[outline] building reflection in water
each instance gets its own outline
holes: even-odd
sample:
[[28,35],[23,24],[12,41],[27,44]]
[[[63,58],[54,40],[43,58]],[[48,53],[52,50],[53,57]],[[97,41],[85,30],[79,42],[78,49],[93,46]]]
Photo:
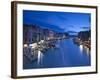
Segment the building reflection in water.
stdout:
[[88,48],[85,46],[81,45],[79,46],[81,53],[84,53],[85,52],[88,56],[90,52],[89,48]]
[[86,54],[89,55],[90,51],[89,48],[88,49],[85,45],[84,48],[86,50]]

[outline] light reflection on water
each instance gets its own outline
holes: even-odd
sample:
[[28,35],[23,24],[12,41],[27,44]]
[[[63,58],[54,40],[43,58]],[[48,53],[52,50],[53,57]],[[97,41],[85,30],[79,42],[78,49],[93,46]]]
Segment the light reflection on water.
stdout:
[[38,51],[38,60],[37,61],[38,65],[41,64],[43,56],[43,53],[40,51]]
[[86,50],[87,52],[87,54],[88,56],[90,52],[88,47]]
[[30,60],[25,57],[23,61],[24,61],[23,69],[27,69],[40,68],[47,68],[62,67],[67,67],[82,66],[90,66],[91,64],[91,56],[89,48],[86,47],[82,45],[79,45],[79,46],[73,43],[72,39],[66,39],[62,40],[58,40],[58,42],[56,44],[58,47],[54,49],[52,48],[53,49],[48,49],[48,51],[44,53],[43,53],[40,51],[37,52],[38,56],[37,54],[37,59],[34,61],[30,62]]
[[86,52],[88,56],[90,52],[89,47],[88,49],[85,45],[84,48],[86,51]]
[[82,54],[84,51],[85,51],[88,56],[90,52],[90,51],[88,47],[81,45],[79,47]]
[[81,52],[83,52],[83,45],[80,45],[79,47]]

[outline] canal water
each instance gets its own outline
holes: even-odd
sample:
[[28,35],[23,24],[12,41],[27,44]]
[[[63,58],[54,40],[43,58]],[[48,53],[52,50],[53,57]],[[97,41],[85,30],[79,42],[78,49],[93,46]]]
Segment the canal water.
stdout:
[[57,48],[53,48],[49,49],[44,53],[43,53],[39,51],[38,54],[38,59],[33,61],[31,61],[26,57],[24,55],[23,62],[23,69],[32,69],[36,68],[34,69],[39,68],[49,68],[64,67],[73,67],[78,66],[76,67],[83,66],[90,66],[91,64],[91,56],[90,52],[88,48],[84,47],[81,45],[74,44],[73,39],[74,38],[70,38],[68,39],[58,40],[56,43]]

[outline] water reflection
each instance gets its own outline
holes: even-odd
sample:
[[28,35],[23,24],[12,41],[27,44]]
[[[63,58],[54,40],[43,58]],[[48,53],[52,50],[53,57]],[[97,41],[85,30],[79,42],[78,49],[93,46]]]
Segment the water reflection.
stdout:
[[41,65],[43,56],[43,53],[40,51],[38,51],[38,56],[37,65]]
[[[75,44],[71,38],[69,39],[59,40],[56,42],[56,46],[58,46],[57,48],[53,48],[49,49],[44,53],[39,50],[39,51],[35,53],[37,54],[33,54],[33,56],[29,53],[31,53],[30,47],[28,50],[25,46],[24,52],[25,56],[23,62],[24,60],[23,64],[24,62],[23,67],[23,69],[27,69],[40,68],[47,68],[62,67],[67,67],[82,66],[90,66],[91,64],[91,59],[89,47],[88,49],[86,46],[80,45]],[[31,58],[32,56],[32,60]]]
[[79,45],[79,46],[81,53],[87,53],[85,54],[89,55],[90,51],[88,47],[81,45]]
[[91,54],[90,53],[90,51],[88,47],[84,46],[84,48],[86,51],[87,55]]
[[79,47],[81,52],[83,52],[83,45],[80,45]]

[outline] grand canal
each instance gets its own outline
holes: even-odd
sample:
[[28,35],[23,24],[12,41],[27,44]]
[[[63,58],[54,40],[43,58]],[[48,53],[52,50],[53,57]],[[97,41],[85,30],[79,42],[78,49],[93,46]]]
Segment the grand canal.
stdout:
[[32,61],[31,61],[26,57],[24,55],[23,60],[23,68],[26,69],[42,68],[49,68],[64,67],[68,67],[83,66],[90,66],[91,64],[91,56],[90,52],[88,48],[84,47],[81,45],[74,44],[73,39],[74,38],[71,38],[67,39],[59,40],[56,42],[57,48],[53,48],[49,49],[44,53],[43,53],[39,51],[38,54],[38,58],[36,60]]

